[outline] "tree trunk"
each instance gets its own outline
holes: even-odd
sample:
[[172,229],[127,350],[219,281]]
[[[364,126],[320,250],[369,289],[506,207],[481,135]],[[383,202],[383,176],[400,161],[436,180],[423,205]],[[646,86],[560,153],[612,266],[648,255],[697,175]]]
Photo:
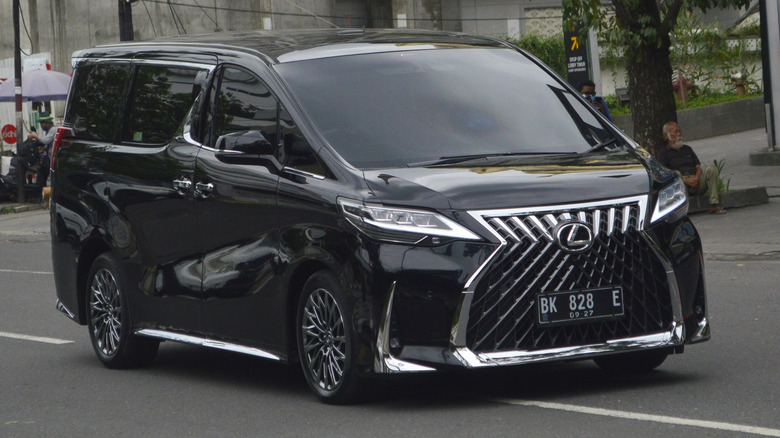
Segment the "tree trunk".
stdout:
[[672,84],[672,68],[669,56],[670,40],[668,31],[661,30],[659,11],[656,0],[641,0],[637,2],[630,2],[632,7],[627,7],[626,2],[618,0],[613,0],[616,11],[616,18],[623,29],[631,29],[632,33],[640,34],[639,17],[651,17],[661,41],[660,47],[655,38],[650,39],[639,47],[626,48],[627,58],[627,68],[630,104],[634,128],[634,138],[640,145],[653,151],[665,145],[662,133],[662,126],[669,121],[677,121],[676,108]]

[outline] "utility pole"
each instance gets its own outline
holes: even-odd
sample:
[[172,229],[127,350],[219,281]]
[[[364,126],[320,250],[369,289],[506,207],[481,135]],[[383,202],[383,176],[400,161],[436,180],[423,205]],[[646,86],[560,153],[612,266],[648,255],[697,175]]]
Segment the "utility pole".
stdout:
[[30,53],[35,53],[40,51],[39,42],[38,21],[38,17],[37,0],[28,0],[29,24],[29,30],[31,34],[31,49]]
[[777,37],[780,26],[780,9],[776,1],[760,0],[762,43],[763,77],[767,125],[768,145],[770,151],[777,151],[778,139],[778,129],[780,129],[780,79],[780,46]]
[[120,41],[130,41],[134,40],[134,34],[132,16],[131,0],[118,0],[119,27],[120,31]]
[[[22,68],[20,42],[20,25],[19,21],[20,13],[20,7],[19,0],[13,0],[14,50],[15,94],[16,127],[17,137],[17,155],[20,150],[23,142],[24,130],[22,115]],[[17,191],[17,202],[21,203],[25,203],[25,182],[24,171],[21,165],[18,161],[18,154],[17,157],[16,171]]]

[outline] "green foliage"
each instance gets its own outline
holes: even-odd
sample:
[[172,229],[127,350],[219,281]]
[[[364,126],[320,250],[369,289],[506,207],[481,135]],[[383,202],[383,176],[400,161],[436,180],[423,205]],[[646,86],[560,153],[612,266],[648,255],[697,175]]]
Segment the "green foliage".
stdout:
[[561,36],[554,36],[544,37],[533,34],[529,34],[518,39],[510,38],[506,40],[510,42],[534,55],[562,76],[565,77],[567,73],[564,42]]
[[[740,96],[733,92],[725,93],[712,92],[706,90],[690,96],[690,99],[685,103],[678,101],[676,105],[678,110],[698,108],[737,100],[752,97],[760,97],[764,95],[761,92]],[[630,109],[628,105],[618,105],[616,95],[606,95],[604,98],[613,116],[618,115],[624,115],[631,114]]]
[[718,171],[719,176],[718,185],[718,193],[723,193],[729,191],[730,183],[730,178],[724,180],[723,171],[725,164],[725,159],[716,160],[716,158],[713,162],[713,166],[714,165]]
[[666,39],[675,26],[679,15],[688,15],[698,9],[703,12],[713,8],[746,8],[751,0],[612,0],[612,6],[616,14],[612,15],[608,9],[602,6],[602,0],[562,0],[563,18],[572,29],[576,23],[582,23],[586,29],[591,28],[598,30],[600,38],[625,49],[625,53],[632,61],[641,62],[641,52],[648,47],[658,48],[667,43]]
[[[699,89],[709,89],[715,80],[730,81],[742,83],[750,90],[758,90],[760,47],[753,48],[749,47],[750,38],[735,38],[729,33],[721,30],[715,25],[702,25],[700,21],[695,15],[682,14],[678,20],[677,25],[671,36],[672,46],[670,50],[670,57],[675,74],[681,74],[696,84]],[[740,75],[741,79],[732,79],[732,75]]]

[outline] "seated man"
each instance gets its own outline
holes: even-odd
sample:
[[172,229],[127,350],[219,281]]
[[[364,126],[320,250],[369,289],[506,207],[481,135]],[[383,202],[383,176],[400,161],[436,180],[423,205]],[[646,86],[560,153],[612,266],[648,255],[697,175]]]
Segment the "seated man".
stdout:
[[668,145],[658,153],[657,158],[660,163],[681,175],[684,184],[689,195],[707,195],[710,205],[709,214],[723,214],[727,212],[719,206],[718,184],[719,178],[718,169],[714,166],[709,166],[702,170],[701,163],[691,147],[683,144],[681,131],[679,125],[674,122],[668,122],[663,127],[663,136]]

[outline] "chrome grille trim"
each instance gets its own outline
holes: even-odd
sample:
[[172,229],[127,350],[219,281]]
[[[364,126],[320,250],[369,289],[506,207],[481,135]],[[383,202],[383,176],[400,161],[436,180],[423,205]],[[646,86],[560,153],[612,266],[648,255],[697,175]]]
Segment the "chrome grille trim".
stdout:
[[540,351],[514,351],[490,353],[475,353],[466,347],[455,349],[454,355],[465,367],[472,368],[523,364],[553,360],[582,359],[612,353],[636,349],[672,347],[683,344],[683,326],[681,322],[674,322],[668,331],[639,337],[611,340],[607,343],[547,349]]
[[[531,362],[552,357],[560,358],[593,356],[625,348],[650,348],[679,345],[684,339],[680,298],[671,264],[655,247],[644,230],[648,208],[648,195],[630,197],[585,203],[509,209],[470,211],[470,215],[488,230],[499,242],[499,246],[476,271],[466,283],[451,334],[451,349],[463,364],[470,367],[477,366]],[[665,269],[671,295],[672,325],[668,331],[645,336],[614,339],[604,344],[552,348],[534,351],[501,351],[476,353],[466,346],[466,336],[475,289],[497,256],[518,241],[517,237],[529,238],[535,244],[541,240],[548,245],[553,245],[553,237],[544,223],[555,224],[561,219],[570,219],[575,217],[591,225],[595,236],[603,235],[608,237],[615,233],[636,230],[641,239],[648,241],[654,253]],[[605,224],[601,224],[603,215],[606,215]],[[635,209],[633,222],[631,209]],[[589,212],[592,220],[586,220]],[[525,254],[518,254],[519,259]]]

